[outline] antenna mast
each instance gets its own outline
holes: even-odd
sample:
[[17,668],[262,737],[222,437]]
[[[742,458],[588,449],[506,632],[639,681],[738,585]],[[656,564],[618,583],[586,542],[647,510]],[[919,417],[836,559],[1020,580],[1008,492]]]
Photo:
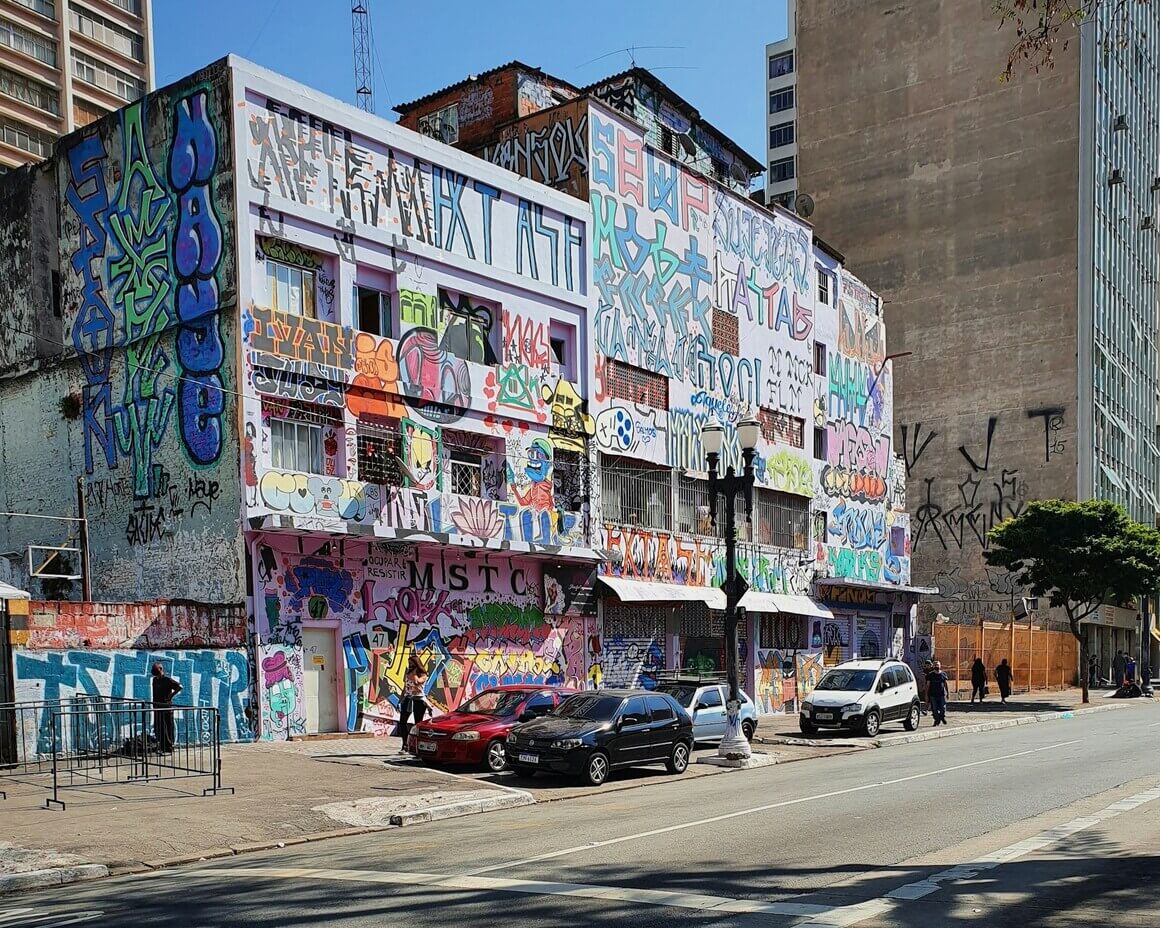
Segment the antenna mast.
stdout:
[[352,19],[354,72],[357,105],[363,111],[374,113],[375,109],[373,96],[372,53],[370,34],[369,0],[352,0]]

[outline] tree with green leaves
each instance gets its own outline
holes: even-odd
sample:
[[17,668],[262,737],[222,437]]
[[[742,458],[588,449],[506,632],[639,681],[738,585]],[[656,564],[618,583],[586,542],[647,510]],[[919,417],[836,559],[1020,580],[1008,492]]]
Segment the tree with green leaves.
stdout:
[[993,11],[999,19],[1000,29],[1007,28],[1013,31],[1016,40],[1009,54],[1002,80],[1010,80],[1015,69],[1023,65],[1036,73],[1053,69],[1057,50],[1064,51],[1078,35],[1079,26],[1090,19],[1099,18],[1106,24],[1099,39],[1102,48],[1109,49],[1131,42],[1135,30],[1131,16],[1132,7],[1149,5],[1160,0],[992,0]]
[[1128,607],[1137,596],[1154,594],[1160,587],[1160,531],[1132,520],[1121,506],[1102,500],[1081,501],[1049,500],[1030,502],[1019,516],[1007,519],[988,533],[988,548],[983,554],[988,565],[1009,570],[1016,582],[1038,598],[1047,597],[1052,607],[1064,608],[1073,634],[1079,643],[1081,657],[1080,670],[1084,702],[1088,703],[1087,655],[1080,624],[1106,603]]

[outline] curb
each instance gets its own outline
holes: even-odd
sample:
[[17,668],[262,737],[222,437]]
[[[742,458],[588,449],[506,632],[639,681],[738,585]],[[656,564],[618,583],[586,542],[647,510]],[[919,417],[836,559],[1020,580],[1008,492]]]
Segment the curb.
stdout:
[[428,808],[420,809],[391,816],[389,820],[391,826],[402,827],[456,817],[536,804],[535,798],[528,792],[512,790],[504,794],[485,799],[466,800]]
[[110,869],[104,865],[90,864],[44,869],[0,876],[0,895],[16,892],[56,886],[70,883],[107,877]]
[[[1120,703],[1040,713],[948,728],[938,731],[933,729],[927,732],[875,739],[855,744],[846,744],[845,747],[864,750],[911,744],[961,735],[990,731],[1108,711],[1131,708],[1128,704]],[[761,739],[763,743],[795,745],[814,747],[832,747],[843,743],[831,738],[826,740],[797,738],[789,736],[771,736]]]

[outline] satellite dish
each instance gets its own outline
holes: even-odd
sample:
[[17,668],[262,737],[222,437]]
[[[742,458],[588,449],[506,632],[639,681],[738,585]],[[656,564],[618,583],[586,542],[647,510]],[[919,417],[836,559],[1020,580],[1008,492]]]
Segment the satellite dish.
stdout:
[[730,164],[730,172],[734,179],[740,183],[748,184],[750,180],[750,176],[747,170],[737,161],[732,161]]
[[676,137],[681,147],[688,156],[692,157],[696,152],[695,146],[689,134],[687,133],[678,133]]
[[795,198],[795,209],[798,215],[807,219],[814,214],[815,204],[811,196],[807,194],[798,194]]

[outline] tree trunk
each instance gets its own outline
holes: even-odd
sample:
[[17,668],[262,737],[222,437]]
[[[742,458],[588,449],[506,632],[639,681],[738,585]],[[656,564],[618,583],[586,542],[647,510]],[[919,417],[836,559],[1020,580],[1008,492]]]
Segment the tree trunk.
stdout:
[[1079,674],[1081,679],[1082,703],[1086,705],[1090,703],[1089,688],[1088,657],[1087,650],[1085,646],[1080,623],[1078,619],[1069,615],[1069,623],[1071,632],[1078,642],[1079,658]]

